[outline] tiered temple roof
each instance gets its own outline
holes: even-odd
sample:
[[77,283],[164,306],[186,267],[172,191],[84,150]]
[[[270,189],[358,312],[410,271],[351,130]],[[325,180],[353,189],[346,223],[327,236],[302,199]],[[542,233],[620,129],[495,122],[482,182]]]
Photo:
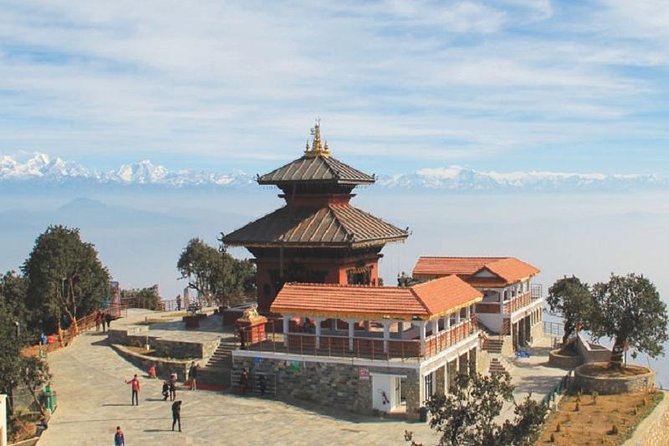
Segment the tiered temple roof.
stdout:
[[225,245],[255,247],[304,247],[363,248],[369,246],[382,246],[386,243],[403,240],[408,237],[408,231],[400,229],[370,214],[350,205],[351,192],[356,186],[375,183],[375,178],[347,165],[331,156],[327,143],[321,143],[320,126],[318,122],[312,131],[313,139],[312,146],[308,144],[302,157],[256,179],[259,184],[277,186],[283,190],[287,205],[254,221],[224,237]]
[[384,244],[391,241],[404,240],[408,233],[368,213],[347,204],[331,204],[324,207],[283,207],[225,236],[225,243],[229,245],[259,246],[308,247],[332,246],[355,247]]

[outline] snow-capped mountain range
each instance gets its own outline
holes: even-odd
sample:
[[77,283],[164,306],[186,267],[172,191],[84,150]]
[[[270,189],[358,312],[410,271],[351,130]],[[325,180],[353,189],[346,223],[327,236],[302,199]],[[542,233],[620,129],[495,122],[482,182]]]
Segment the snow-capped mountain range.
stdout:
[[[415,172],[393,175],[378,175],[376,184],[384,188],[415,190],[419,189],[461,191],[509,191],[615,190],[658,188],[669,188],[669,182],[666,177],[650,174],[607,175],[599,173],[572,173],[541,171],[521,172],[510,172],[480,171],[458,166],[419,169]],[[48,184],[53,185],[82,184],[141,186],[151,185],[172,188],[207,186],[214,187],[243,187],[255,184],[254,176],[244,172],[223,173],[186,170],[171,170],[146,160],[120,166],[117,170],[103,171],[87,168],[75,162],[54,158],[42,153],[35,153],[24,161],[8,156],[0,156],[0,184]]]

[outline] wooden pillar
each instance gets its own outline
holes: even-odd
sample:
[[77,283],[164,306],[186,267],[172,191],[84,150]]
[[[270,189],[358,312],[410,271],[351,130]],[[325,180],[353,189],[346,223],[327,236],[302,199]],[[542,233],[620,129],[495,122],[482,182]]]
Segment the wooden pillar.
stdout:
[[283,342],[284,346],[288,347],[289,327],[289,321],[291,317],[290,315],[284,315],[283,318],[283,332],[284,340]]
[[313,318],[312,320],[314,321],[315,325],[315,334],[316,338],[315,339],[315,343],[316,349],[320,349],[320,345],[321,327],[322,318]]

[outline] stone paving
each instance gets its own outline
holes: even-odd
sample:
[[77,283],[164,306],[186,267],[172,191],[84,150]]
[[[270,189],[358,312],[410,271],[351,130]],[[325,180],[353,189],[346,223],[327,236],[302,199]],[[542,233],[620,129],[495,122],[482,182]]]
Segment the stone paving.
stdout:
[[[145,372],[134,367],[109,348],[103,333],[88,332],[78,337],[69,347],[50,354],[49,361],[58,398],[58,407],[53,416],[48,430],[43,435],[40,446],[111,444],[116,425],[121,426],[125,433],[127,445],[278,445],[348,444],[403,445],[405,429],[414,431],[416,439],[434,445],[438,437],[424,424],[330,412],[317,407],[297,407],[273,400],[238,396],[224,393],[204,391],[177,391],[177,398],[183,401],[182,415],[183,433],[172,432],[170,403],[162,401],[160,380],[146,380]],[[141,377],[140,406],[130,406],[130,386],[124,383],[136,373]],[[130,311],[130,321],[145,318],[141,312]],[[112,323],[112,328],[124,325],[129,321],[120,320]]]
[[[184,433],[171,432],[171,403],[162,401],[160,380],[146,380],[146,371],[139,370],[121,358],[110,348],[104,333],[89,332],[78,337],[69,347],[49,354],[49,362],[53,376],[53,386],[57,393],[58,405],[48,429],[40,442],[41,446],[111,444],[115,426],[120,425],[125,432],[127,445],[278,445],[347,444],[404,445],[404,430],[414,431],[414,439],[427,445],[436,444],[438,437],[426,424],[333,412],[317,406],[296,406],[273,400],[239,396],[218,392],[185,390],[177,392],[177,398],[183,400],[182,419]],[[530,358],[514,360],[514,382],[518,387],[516,397],[518,401],[532,388],[535,398],[540,398],[567,372],[546,367],[547,356],[534,356]],[[130,386],[124,383],[136,373],[141,377],[140,406],[130,406]],[[129,310],[129,317],[113,322],[112,329],[142,321],[150,312],[142,310]],[[177,328],[174,324],[161,324],[161,331]],[[201,336],[211,336],[210,327],[204,327]],[[189,331],[188,336],[196,339],[200,334]],[[512,417],[512,406],[505,413]]]

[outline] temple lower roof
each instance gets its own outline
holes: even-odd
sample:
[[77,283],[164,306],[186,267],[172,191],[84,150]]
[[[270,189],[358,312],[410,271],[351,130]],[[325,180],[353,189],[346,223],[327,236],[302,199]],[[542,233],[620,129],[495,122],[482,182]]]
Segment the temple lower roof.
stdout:
[[323,207],[295,207],[285,206],[225,236],[222,241],[227,245],[253,247],[348,247],[352,248],[379,245],[394,241],[400,241],[408,238],[408,231],[400,229],[370,214],[348,204],[331,204]]

